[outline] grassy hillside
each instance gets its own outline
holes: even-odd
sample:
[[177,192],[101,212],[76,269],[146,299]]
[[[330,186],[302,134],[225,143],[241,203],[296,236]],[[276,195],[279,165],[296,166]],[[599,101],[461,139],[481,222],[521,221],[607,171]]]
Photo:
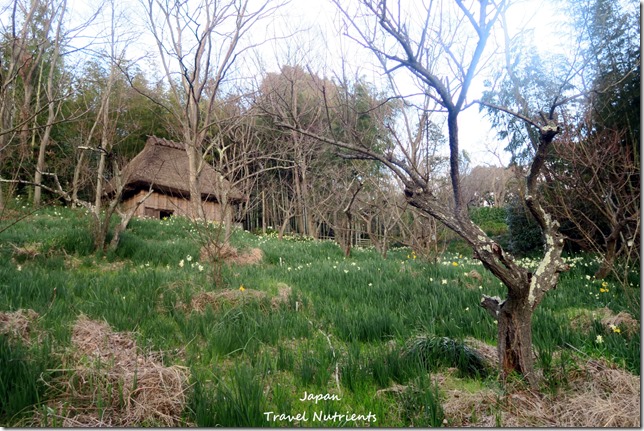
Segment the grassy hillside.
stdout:
[[[481,294],[504,295],[504,289],[480,264],[464,255],[445,255],[436,265],[421,261],[408,249],[395,249],[385,261],[372,249],[356,249],[348,260],[335,243],[251,235],[242,231],[234,232],[233,245],[242,253],[258,248],[264,253],[260,264],[227,264],[223,270],[223,285],[214,286],[210,264],[199,261],[200,243],[210,228],[181,219],[132,221],[116,253],[103,256],[92,255],[88,218],[81,210],[49,207],[0,232],[0,425],[92,425],[307,426],[429,426],[474,424],[513,425],[512,402],[499,383],[496,370],[484,361],[495,343],[496,323],[478,304]],[[568,257],[572,269],[563,275],[559,287],[548,295],[534,315],[534,343],[544,391],[554,402],[563,401],[582,368],[591,361],[640,375],[639,290],[639,274],[633,272],[633,286],[627,288],[591,279],[598,263],[589,256]],[[461,393],[460,400],[483,396],[471,405],[455,408],[450,394]],[[551,424],[535,415],[524,423],[540,425]],[[19,215],[0,221],[0,230]],[[509,386],[522,388],[519,380]]]

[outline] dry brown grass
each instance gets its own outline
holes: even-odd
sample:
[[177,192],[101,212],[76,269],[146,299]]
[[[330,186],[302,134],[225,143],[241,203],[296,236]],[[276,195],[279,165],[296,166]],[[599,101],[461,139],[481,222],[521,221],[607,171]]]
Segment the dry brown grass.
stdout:
[[38,256],[42,253],[42,243],[36,242],[31,243],[27,243],[22,246],[16,246],[15,244],[11,244],[14,250],[13,255],[15,257],[20,257],[28,259],[33,259]]
[[[464,389],[450,388],[442,390],[445,397],[442,402],[442,406],[445,417],[450,425],[461,426],[494,427],[496,424],[496,418],[494,413],[497,407],[498,394],[491,389],[486,389],[473,392]],[[441,381],[446,377],[438,374],[432,377],[441,386]]]
[[289,286],[283,283],[278,283],[278,294],[272,297],[266,292],[248,288],[240,289],[228,289],[217,291],[202,292],[194,296],[190,305],[190,309],[197,312],[203,312],[207,306],[211,306],[215,310],[219,309],[223,304],[236,305],[248,299],[260,301],[270,298],[271,306],[275,309],[282,304],[287,302],[292,290]]
[[474,279],[479,282],[483,281],[482,280],[482,277],[480,273],[474,269],[471,270],[471,271],[465,274],[468,277]]
[[278,308],[280,304],[287,303],[288,299],[292,292],[292,288],[284,283],[278,283],[277,287],[278,289],[278,295],[271,298],[271,303],[274,308]]
[[72,342],[74,347],[73,366],[67,369],[68,373],[58,378],[52,385],[60,389],[61,393],[49,407],[64,427],[107,426],[131,427],[144,425],[151,426],[177,426],[183,424],[181,417],[185,406],[188,377],[187,369],[177,366],[165,367],[152,354],[141,354],[131,334],[114,332],[106,322],[94,321],[82,315],[73,327]]
[[573,381],[571,390],[566,392],[564,396],[554,402],[552,406],[552,415],[557,418],[558,426],[607,427],[640,427],[640,377],[631,374],[603,360],[589,360],[582,366],[582,372],[577,379]]
[[29,342],[32,331],[32,325],[39,317],[38,313],[31,309],[20,309],[13,312],[0,312],[0,334],[9,336],[10,338],[17,339],[25,343]]
[[263,256],[261,249],[253,248],[241,253],[234,247],[229,244],[217,244],[211,243],[201,248],[200,253],[200,261],[205,262],[212,262],[215,258],[220,261],[228,264],[245,265],[252,265],[261,263]]
[[438,383],[444,396],[442,404],[447,419],[452,426],[464,426],[493,427],[498,425],[507,427],[640,427],[640,378],[602,360],[585,360],[577,359],[577,366],[570,370],[566,376],[569,386],[555,395],[546,395],[533,392],[520,386],[515,388],[509,385],[505,393],[488,389],[473,391],[459,388],[454,382],[457,378],[438,374],[433,377]]
[[619,327],[625,331],[623,332],[629,336],[640,332],[640,323],[627,312],[622,311],[615,315],[613,311],[606,307],[593,310],[584,309],[582,308],[569,310],[572,327],[586,333],[591,331],[596,320],[600,321],[602,325],[608,333],[613,332],[611,325]]
[[491,368],[497,369],[499,366],[498,352],[496,347],[488,344],[480,340],[474,338],[468,337],[464,341],[467,346],[472,348],[477,351],[482,358],[488,363]]
[[612,332],[612,326],[620,327],[625,329],[625,333],[629,336],[640,332],[640,326],[639,322],[635,319],[627,312],[622,311],[615,315],[608,313],[601,321],[602,325],[607,329],[605,330]]

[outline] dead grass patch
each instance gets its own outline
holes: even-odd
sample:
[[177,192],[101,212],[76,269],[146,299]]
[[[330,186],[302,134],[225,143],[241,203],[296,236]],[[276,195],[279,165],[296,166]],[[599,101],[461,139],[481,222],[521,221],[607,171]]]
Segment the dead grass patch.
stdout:
[[223,304],[227,304],[235,306],[244,301],[249,299],[257,301],[261,301],[270,298],[271,307],[277,308],[282,304],[287,302],[292,290],[289,286],[283,283],[278,283],[278,294],[272,297],[266,292],[248,288],[240,289],[227,289],[218,291],[202,292],[193,297],[190,306],[191,311],[203,312],[207,306],[211,306],[215,310],[219,309]]
[[32,243],[27,243],[22,246],[18,246],[14,244],[11,244],[13,248],[13,256],[17,258],[29,259],[33,259],[38,256],[42,253],[42,243],[38,242],[34,242]]
[[471,270],[471,271],[465,274],[467,277],[472,278],[479,282],[483,281],[482,280],[482,276],[479,272],[474,269]]
[[582,308],[576,309],[571,309],[567,311],[572,327],[586,333],[591,331],[595,321],[599,321],[608,333],[612,332],[612,325],[622,328],[627,335],[632,335],[640,332],[640,323],[627,312],[622,311],[615,315],[607,306],[599,309],[591,310]]
[[79,258],[73,255],[69,255],[65,252],[65,258],[64,260],[66,269],[71,270],[77,269],[82,265],[83,261]]
[[395,383],[392,386],[378,390],[376,392],[376,396],[380,396],[384,394],[391,393],[397,394],[398,395],[402,394],[407,390],[408,386]]
[[25,343],[29,342],[32,331],[32,324],[38,319],[39,315],[38,313],[31,309],[20,309],[13,312],[0,312],[0,334],[9,336],[10,338],[17,339]]
[[499,363],[497,347],[486,343],[480,340],[474,338],[468,337],[464,341],[467,346],[475,350],[488,364],[491,368],[495,369],[499,369]]
[[624,328],[624,332],[629,335],[629,336],[640,332],[640,326],[639,322],[635,319],[627,312],[622,311],[615,315],[610,313],[604,317],[601,321],[602,325],[607,329],[605,330],[612,332],[612,326],[620,327]]
[[278,289],[278,294],[271,298],[271,303],[274,308],[278,308],[280,304],[287,303],[290,296],[292,292],[292,288],[284,283],[278,283],[277,287]]
[[72,342],[75,349],[73,357],[74,365],[65,375],[58,378],[54,385],[63,389],[62,393],[50,408],[65,427],[104,426],[133,427],[142,425],[153,426],[176,426],[184,424],[181,418],[186,402],[186,393],[188,373],[186,368],[177,366],[166,367],[153,354],[141,354],[131,334],[114,332],[107,323],[93,320],[81,315],[73,327]]
[[209,244],[202,247],[200,251],[200,261],[205,262],[212,262],[215,258],[218,260],[228,264],[245,265],[252,265],[261,263],[263,256],[263,252],[258,248],[252,248],[240,253],[236,248],[229,244]]
[[125,267],[125,261],[116,261],[112,262],[101,262],[99,265],[99,269],[101,272],[120,271]]
[[572,389],[562,397],[553,403],[552,412],[557,419],[557,425],[565,427],[573,426],[588,427],[640,427],[640,401],[641,397],[640,386],[640,378],[603,360],[593,360],[586,361],[582,368],[582,372],[572,383]]
[[493,427],[499,425],[505,427],[640,427],[640,378],[602,360],[584,360],[578,359],[576,368],[567,374],[568,388],[555,395],[544,395],[521,388],[508,388],[506,393],[496,392],[488,388],[476,391],[468,391],[454,386],[450,376],[435,375],[434,379],[438,382],[444,397],[442,404],[445,415],[451,426],[462,426]]
[[[443,390],[444,398],[442,406],[445,417],[451,426],[465,426],[492,427],[496,426],[496,420],[495,411],[497,410],[498,394],[491,389],[485,389],[473,392],[465,389],[455,388]],[[435,381],[439,381],[439,387],[441,387],[440,376],[433,376]]]

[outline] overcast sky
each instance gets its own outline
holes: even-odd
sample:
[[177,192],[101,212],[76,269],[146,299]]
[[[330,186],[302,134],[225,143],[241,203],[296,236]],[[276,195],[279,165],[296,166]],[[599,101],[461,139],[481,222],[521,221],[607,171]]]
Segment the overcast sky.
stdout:
[[[252,30],[252,38],[256,41],[269,40],[253,54],[249,52],[244,55],[241,69],[250,75],[276,71],[285,63],[309,64],[316,73],[331,78],[339,69],[343,52],[354,70],[374,83],[384,80],[380,70],[367,51],[341,35],[338,12],[330,0],[291,0],[287,6],[281,9],[271,18],[260,22]],[[476,164],[500,164],[499,159],[491,154],[488,149],[496,151],[504,164],[508,162],[509,154],[503,152],[505,142],[499,142],[488,121],[478,111],[478,106],[473,107],[461,113],[459,120],[461,145],[472,157]],[[508,21],[517,28],[533,28],[537,45],[551,48],[560,42],[553,31],[557,26],[558,12],[547,6],[548,0],[523,0],[519,6],[512,9]],[[141,57],[145,51],[154,51],[153,40],[145,29],[143,9],[137,0],[118,0],[118,4],[123,6],[128,16],[128,22],[124,29],[133,33],[137,32],[141,35],[136,43],[129,43],[127,48],[130,58]],[[70,0],[70,9],[77,15],[86,15],[92,10],[92,4],[84,0]],[[467,100],[473,100],[479,97],[483,88],[483,75],[475,79]],[[101,24],[100,18],[88,32],[88,36],[96,35]],[[279,39],[287,35],[287,39]]]

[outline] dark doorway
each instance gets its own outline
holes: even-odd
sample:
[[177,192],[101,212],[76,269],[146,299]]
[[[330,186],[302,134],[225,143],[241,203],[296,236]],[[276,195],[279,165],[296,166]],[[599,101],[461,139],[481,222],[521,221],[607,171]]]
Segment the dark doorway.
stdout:
[[159,219],[163,219],[170,218],[173,214],[174,211],[172,210],[159,210]]

